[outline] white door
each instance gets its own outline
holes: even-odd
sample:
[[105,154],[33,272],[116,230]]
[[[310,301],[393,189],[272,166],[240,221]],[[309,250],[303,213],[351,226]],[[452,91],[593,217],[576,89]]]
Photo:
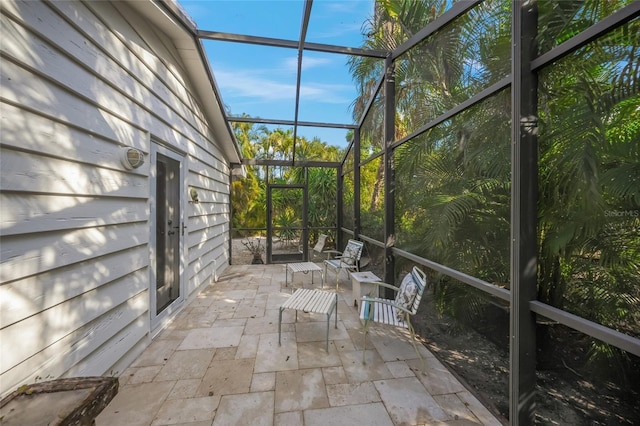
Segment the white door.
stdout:
[[184,196],[184,156],[157,145],[152,151],[151,220],[152,227],[151,238],[152,251],[151,262],[152,276],[150,292],[151,325],[153,329],[178,306],[184,299],[183,294],[184,290],[183,275],[184,257],[183,253],[185,228],[183,212]]

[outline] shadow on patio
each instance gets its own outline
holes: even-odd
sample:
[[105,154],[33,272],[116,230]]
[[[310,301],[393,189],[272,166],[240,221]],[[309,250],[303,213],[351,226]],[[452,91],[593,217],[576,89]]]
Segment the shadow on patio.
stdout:
[[[337,425],[462,424],[500,425],[499,421],[424,347],[425,369],[420,372],[420,363],[407,335],[388,327],[372,326],[366,354],[368,364],[362,365],[362,335],[357,310],[346,302],[352,294],[350,283],[343,278],[340,286],[338,306],[338,330],[331,317],[329,353],[325,351],[326,317],[299,312],[295,323],[295,311],[285,310],[283,314],[282,345],[278,345],[278,309],[297,287],[311,288],[310,275],[296,274],[294,283],[285,288],[284,265],[236,265],[228,268],[218,282],[210,286],[191,302],[120,377],[120,391],[96,420],[96,425],[163,425],[174,424],[205,425]],[[333,283],[336,277],[328,276],[327,283]]]

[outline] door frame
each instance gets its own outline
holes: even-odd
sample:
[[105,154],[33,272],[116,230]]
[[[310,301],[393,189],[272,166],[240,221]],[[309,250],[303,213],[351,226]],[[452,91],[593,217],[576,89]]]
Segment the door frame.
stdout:
[[[183,305],[186,299],[185,295],[186,285],[185,281],[186,247],[184,233],[186,222],[185,211],[186,177],[186,155],[178,152],[160,144],[157,140],[151,140],[150,164],[149,231],[149,284],[148,289],[149,295],[150,332],[159,332]],[[179,270],[179,296],[158,315],[157,311],[156,285],[157,279],[157,242],[156,238],[157,218],[157,207],[155,201],[157,186],[157,164],[158,154],[179,162],[179,194],[180,224],[181,228],[178,233],[179,237],[179,260],[178,264]]]

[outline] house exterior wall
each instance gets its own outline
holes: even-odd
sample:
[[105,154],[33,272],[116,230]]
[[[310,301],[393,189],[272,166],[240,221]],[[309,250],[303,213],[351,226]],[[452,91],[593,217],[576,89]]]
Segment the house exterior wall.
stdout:
[[[150,156],[152,139],[186,155],[186,185],[197,189],[200,202],[185,204],[185,295],[187,300],[217,277],[228,264],[229,196],[229,161],[225,159],[171,39],[122,2],[52,2],[3,0],[1,4],[0,162],[0,395],[5,395],[21,384],[65,376],[118,375],[150,342],[150,279]],[[146,153],[144,166],[128,171],[119,163],[122,146],[136,147]]]

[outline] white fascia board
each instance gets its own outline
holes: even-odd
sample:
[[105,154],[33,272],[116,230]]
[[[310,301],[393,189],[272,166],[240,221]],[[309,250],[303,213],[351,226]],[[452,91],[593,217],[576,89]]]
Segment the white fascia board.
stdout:
[[[236,139],[227,121],[216,82],[210,68],[201,42],[195,34],[195,24],[187,14],[172,0],[161,2],[154,0],[145,0],[143,1],[131,1],[127,4],[134,8],[159,29],[172,39],[180,55],[194,89],[193,95],[198,97],[211,124],[216,142],[224,153],[229,163],[240,163],[241,155]],[[166,8],[171,9],[179,17],[180,22],[172,13],[168,13]]]

